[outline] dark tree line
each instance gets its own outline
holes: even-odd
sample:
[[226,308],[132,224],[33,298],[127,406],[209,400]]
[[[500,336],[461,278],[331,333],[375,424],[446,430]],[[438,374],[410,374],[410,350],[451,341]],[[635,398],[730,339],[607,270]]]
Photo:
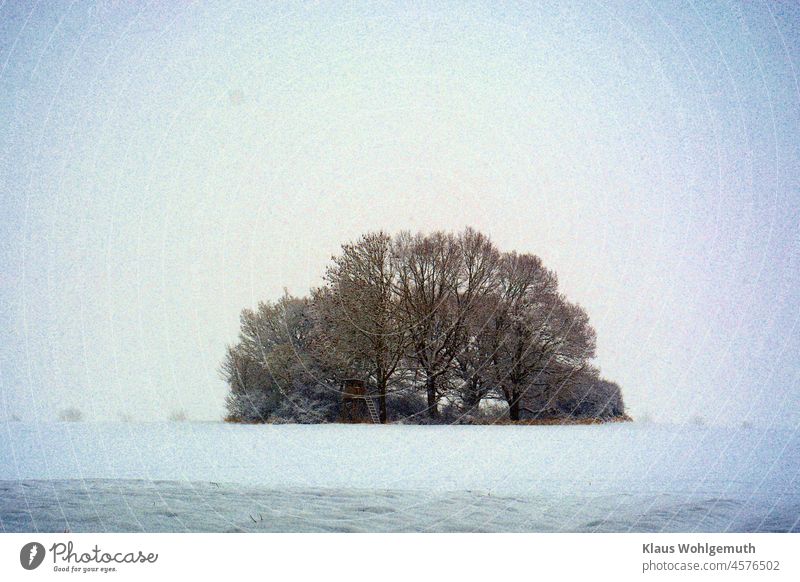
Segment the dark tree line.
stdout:
[[577,417],[605,419],[625,415],[619,386],[602,378],[591,362],[595,354],[595,333],[584,310],[559,292],[557,277],[536,255],[500,252],[487,237],[471,228],[457,235],[440,232],[425,235],[403,232],[393,237],[379,231],[344,245],[325,272],[324,284],[303,298],[289,296],[242,311],[239,341],[228,349],[220,371],[231,388],[227,398],[228,420],[243,422],[330,422],[338,418],[343,380],[351,378],[363,379],[377,401],[381,421],[446,422],[507,415],[508,419]]

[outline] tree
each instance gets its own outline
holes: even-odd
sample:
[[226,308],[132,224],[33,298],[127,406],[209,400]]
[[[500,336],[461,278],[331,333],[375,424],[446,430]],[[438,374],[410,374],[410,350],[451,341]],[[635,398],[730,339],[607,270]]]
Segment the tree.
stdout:
[[455,358],[469,346],[469,336],[466,323],[470,314],[494,285],[494,272],[499,254],[488,238],[472,229],[467,229],[457,237],[440,232],[428,235],[401,233],[396,240],[396,254],[400,259],[398,278],[401,301],[409,327],[410,349],[409,358],[414,361],[423,375],[429,415],[432,419],[438,417],[438,402],[444,394],[441,378],[448,373]]
[[325,277],[328,286],[314,291],[314,303],[317,327],[329,350],[338,354],[350,369],[364,371],[376,388],[379,396],[380,422],[387,422],[387,387],[396,373],[407,348],[408,336],[397,291],[398,265],[392,251],[391,237],[381,231],[364,235],[354,243],[343,245],[341,254],[332,258],[333,264],[327,269]]
[[433,418],[438,416],[438,401],[442,394],[437,389],[437,381],[446,371],[455,354],[456,343],[460,340],[452,298],[453,285],[459,270],[459,258],[455,238],[451,235],[437,232],[429,235],[402,233],[396,239],[395,252],[399,259],[398,284],[410,340],[409,359],[416,363],[423,376],[429,416]]
[[498,290],[487,342],[488,352],[485,357],[491,359],[491,375],[495,387],[508,404],[510,420],[519,420],[522,400],[532,392],[540,392],[551,383],[553,370],[560,369],[573,370],[583,365],[586,360],[594,356],[595,334],[582,307],[569,303],[558,291],[556,274],[545,268],[539,258],[529,254],[508,253],[503,255],[498,272]]
[[226,405],[229,419],[239,422],[265,422],[278,408],[282,398],[282,394],[261,362],[245,351],[241,343],[234,346],[229,346],[220,370],[221,375],[230,387],[230,393],[226,398]]
[[240,318],[241,326],[238,344],[229,350],[221,371],[231,387],[231,393],[227,403],[229,415],[232,420],[251,421],[263,419],[264,415],[302,422],[320,422],[334,420],[339,406],[338,384],[342,378],[336,367],[329,366],[328,354],[319,350],[310,315],[310,299],[298,298],[286,294],[276,303],[260,302],[256,310],[244,309]]

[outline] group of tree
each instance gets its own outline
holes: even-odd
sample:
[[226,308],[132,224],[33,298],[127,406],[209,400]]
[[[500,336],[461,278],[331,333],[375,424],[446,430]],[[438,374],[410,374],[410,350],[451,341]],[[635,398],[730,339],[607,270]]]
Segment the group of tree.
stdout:
[[596,336],[585,310],[559,293],[557,277],[536,255],[499,251],[487,236],[469,228],[456,235],[443,232],[424,234],[400,233],[392,237],[383,232],[370,233],[342,247],[325,272],[323,284],[305,297],[284,296],[275,302],[262,302],[254,309],[243,309],[238,343],[229,346],[220,371],[231,389],[227,399],[228,420],[242,422],[330,422],[338,419],[343,380],[362,379],[377,402],[381,421],[448,422],[506,417],[511,420],[566,417],[607,419],[625,414],[619,386],[602,378],[594,364]]

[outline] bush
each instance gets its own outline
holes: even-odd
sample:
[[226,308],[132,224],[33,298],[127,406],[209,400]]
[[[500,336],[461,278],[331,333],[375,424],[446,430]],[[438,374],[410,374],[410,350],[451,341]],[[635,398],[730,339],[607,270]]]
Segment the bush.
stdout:
[[426,399],[420,392],[414,391],[401,391],[387,394],[387,403],[388,421],[407,422],[417,424],[426,416],[427,406]]
[[689,424],[695,427],[699,428],[703,428],[707,427],[707,423],[704,417],[700,415],[693,415],[689,420]]
[[260,422],[266,422],[277,410],[280,403],[279,395],[273,392],[269,393],[263,390],[251,389],[252,390],[233,392],[226,397],[226,408],[228,412],[227,420],[231,422],[253,423]]
[[188,420],[188,416],[185,411],[181,410],[174,411],[169,415],[169,420],[173,422],[183,422]]
[[83,415],[81,411],[77,408],[73,407],[68,407],[70,408],[62,409],[58,414],[58,420],[64,422],[79,422],[83,420]]

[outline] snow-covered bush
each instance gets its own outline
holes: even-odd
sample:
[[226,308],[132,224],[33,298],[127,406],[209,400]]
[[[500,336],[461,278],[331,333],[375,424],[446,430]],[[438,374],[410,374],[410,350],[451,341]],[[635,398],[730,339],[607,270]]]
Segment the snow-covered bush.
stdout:
[[186,412],[182,410],[177,410],[172,412],[169,416],[169,420],[172,422],[184,422],[188,420],[188,416]]
[[64,422],[79,422],[83,420],[83,413],[77,408],[73,407],[69,407],[58,412],[58,420]]
[[592,374],[579,376],[577,380],[563,390],[561,396],[552,403],[552,408],[558,413],[577,418],[589,418],[606,419],[624,416],[625,410],[620,388],[617,384],[604,379]]
[[389,420],[394,421],[408,422],[416,424],[424,417],[427,409],[427,405],[425,399],[418,391],[407,390],[390,393],[387,397],[387,407],[389,414]]
[[296,298],[287,295],[275,303],[260,303],[256,310],[245,309],[242,313],[239,341],[236,345],[229,347],[220,372],[232,390],[226,400],[228,420],[239,422],[261,422],[281,420],[303,423],[330,422],[337,419],[341,396],[338,387],[340,380],[325,354],[320,351],[315,343],[316,337],[313,333],[309,300]]

